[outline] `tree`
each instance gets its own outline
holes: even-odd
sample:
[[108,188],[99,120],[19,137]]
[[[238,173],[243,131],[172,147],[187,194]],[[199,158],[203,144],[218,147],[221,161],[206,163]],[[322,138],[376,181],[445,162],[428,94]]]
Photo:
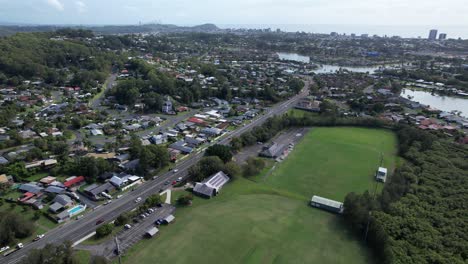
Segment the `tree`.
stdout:
[[233,137],[230,143],[232,152],[233,151],[236,152],[242,149],[243,145],[242,139],[238,137],[234,137],[234,139]]
[[25,259],[22,260],[21,263],[28,264],[41,264],[45,263],[54,264],[78,264],[79,262],[74,255],[73,249],[70,242],[67,242],[59,245],[47,244],[44,248],[40,249],[32,249]]
[[242,169],[243,171],[243,175],[246,177],[250,177],[259,174],[264,167],[265,167],[265,162],[262,160],[263,159],[250,157],[251,158],[248,158]]
[[216,156],[207,156],[209,157],[204,157],[195,165],[190,168],[188,174],[189,172],[190,177],[197,181],[201,181],[206,178],[224,169],[224,164],[222,160],[218,157]]
[[101,238],[106,236],[112,233],[113,227],[113,225],[109,223],[102,225],[96,229],[96,236],[97,238]]
[[224,166],[223,172],[224,172],[229,176],[232,178],[230,179],[238,177],[241,173],[241,169],[237,163],[230,161],[231,162],[227,162]]
[[177,200],[177,204],[184,206],[187,206],[192,204],[193,196],[192,194],[188,194],[180,196]]
[[303,81],[299,79],[295,78],[292,78],[288,83],[289,88],[295,93],[297,94],[298,93],[303,89],[305,85]]
[[231,148],[228,146],[217,144],[211,146],[206,149],[205,156],[216,156],[218,157],[225,163],[231,160],[232,160],[233,154],[232,156]]
[[117,217],[114,223],[117,226],[121,226],[127,224],[130,220],[131,216],[130,218],[130,213],[128,212],[124,213],[123,213]]

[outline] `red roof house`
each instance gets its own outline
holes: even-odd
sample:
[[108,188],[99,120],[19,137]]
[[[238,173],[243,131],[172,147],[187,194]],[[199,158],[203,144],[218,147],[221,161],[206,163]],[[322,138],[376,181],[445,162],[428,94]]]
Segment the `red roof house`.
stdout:
[[76,185],[81,183],[84,182],[85,178],[83,176],[80,176],[76,177],[68,181],[64,182],[64,186],[68,188],[69,188]]

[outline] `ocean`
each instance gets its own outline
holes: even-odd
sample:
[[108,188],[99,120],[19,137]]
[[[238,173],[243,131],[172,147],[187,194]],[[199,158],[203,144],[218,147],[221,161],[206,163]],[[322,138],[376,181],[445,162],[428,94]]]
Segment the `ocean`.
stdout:
[[321,33],[328,34],[332,32],[349,35],[353,33],[357,35],[365,34],[382,36],[386,35],[389,37],[394,36],[398,36],[406,38],[427,38],[431,29],[438,29],[438,33],[446,33],[448,38],[452,38],[459,39],[457,38],[468,39],[468,25],[439,26],[435,25],[429,26],[399,26],[371,25],[341,25],[323,24],[317,25],[295,24],[219,24],[218,27],[225,29],[229,28],[260,29],[271,28],[272,30],[281,29],[282,31],[291,32],[303,31],[309,33]]

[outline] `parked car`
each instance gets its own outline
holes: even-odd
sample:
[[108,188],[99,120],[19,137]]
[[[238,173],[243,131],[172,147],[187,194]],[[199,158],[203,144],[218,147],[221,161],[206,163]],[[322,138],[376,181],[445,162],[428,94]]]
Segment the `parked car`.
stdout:
[[116,199],[117,198],[118,199],[122,197],[122,195],[117,195]]
[[142,198],[140,197],[138,197],[135,201],[135,203],[137,203],[141,202]]
[[180,176],[177,180],[177,182],[181,182],[183,178],[181,177]]
[[18,243],[17,245],[17,249],[21,249],[25,246],[21,243]]
[[9,246],[5,246],[1,248],[0,249],[0,253],[5,251],[11,248]]
[[132,226],[128,224],[127,224],[125,225],[124,226],[125,229],[130,229]]
[[172,185],[176,185],[177,183],[177,181],[173,181],[172,184]]
[[169,185],[169,183],[171,182],[167,181],[163,184],[165,185]]
[[46,235],[43,234],[39,234],[41,235],[37,235],[33,240],[33,241],[37,241],[41,239]]
[[179,170],[178,169],[174,169],[173,172],[173,173],[177,173]]

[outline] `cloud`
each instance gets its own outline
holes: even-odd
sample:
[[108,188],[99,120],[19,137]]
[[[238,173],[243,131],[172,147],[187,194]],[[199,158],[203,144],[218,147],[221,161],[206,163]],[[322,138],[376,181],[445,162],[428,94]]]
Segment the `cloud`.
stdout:
[[82,1],[79,0],[75,2],[75,4],[77,8],[78,13],[83,13],[85,12],[87,8],[86,4]]
[[58,0],[46,0],[47,4],[52,7],[58,10],[59,11],[63,11],[64,9],[64,5]]

